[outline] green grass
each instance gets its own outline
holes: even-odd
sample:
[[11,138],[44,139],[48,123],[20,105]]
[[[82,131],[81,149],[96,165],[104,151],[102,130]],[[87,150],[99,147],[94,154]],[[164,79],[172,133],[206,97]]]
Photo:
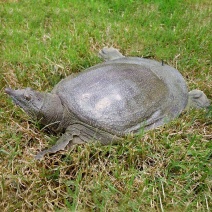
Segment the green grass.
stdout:
[[33,161],[33,156],[40,150],[55,142],[57,137],[41,130],[38,124],[34,123],[18,108],[13,105],[11,100],[4,94],[4,88],[8,86],[15,88],[19,88],[28,86],[38,90],[51,90],[56,83],[69,74],[82,71],[88,67],[101,61],[96,54],[104,46],[114,46],[126,55],[149,57],[159,61],[163,60],[178,69],[186,79],[190,89],[198,88],[204,91],[211,100],[212,82],[211,57],[212,48],[211,25],[211,0],[154,0],[133,0],[129,1],[119,0],[97,0],[30,1],[5,1],[0,4],[0,18],[1,22],[0,33],[1,42],[0,67],[0,120],[0,211],[7,211],[183,211],[210,211],[212,207],[211,186],[211,154],[212,144],[211,113],[193,110],[182,114],[179,118],[164,126],[134,137],[128,136],[123,144],[110,146],[102,146],[98,144],[89,144],[75,147],[71,150],[58,153],[40,162]]

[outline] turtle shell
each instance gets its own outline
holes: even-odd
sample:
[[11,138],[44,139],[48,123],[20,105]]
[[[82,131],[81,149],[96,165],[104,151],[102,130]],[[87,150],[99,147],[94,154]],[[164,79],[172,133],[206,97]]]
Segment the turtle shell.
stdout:
[[122,135],[131,132],[137,132],[140,128],[151,129],[163,124],[178,116],[185,107],[187,103],[188,93],[186,84],[181,74],[175,69],[167,65],[163,65],[156,61],[147,59],[130,57],[125,57],[100,64],[90,68],[73,79],[67,78],[60,82],[57,86],[55,91],[60,98],[63,105],[76,115],[80,121],[90,125],[104,130],[117,135]]

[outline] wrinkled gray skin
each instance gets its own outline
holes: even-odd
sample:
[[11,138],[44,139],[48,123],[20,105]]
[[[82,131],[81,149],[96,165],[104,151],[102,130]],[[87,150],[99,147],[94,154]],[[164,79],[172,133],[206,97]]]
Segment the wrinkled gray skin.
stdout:
[[48,149],[40,152],[35,159],[41,159],[47,153],[54,153],[65,148],[68,144],[73,145],[97,140],[104,144],[108,144],[112,142],[122,141],[122,137],[131,132],[136,133],[142,128],[146,130],[152,129],[170,121],[179,115],[184,109],[189,107],[204,108],[209,106],[209,101],[204,93],[198,90],[194,90],[188,93],[185,81],[180,73],[175,69],[167,65],[162,64],[156,61],[142,58],[132,57],[124,57],[117,49],[111,48],[104,48],[98,53],[106,62],[92,67],[75,77],[71,75],[58,83],[51,93],[41,92],[35,91],[30,88],[15,90],[6,87],[5,92],[11,96],[15,103],[31,116],[55,132],[64,132],[55,145]]

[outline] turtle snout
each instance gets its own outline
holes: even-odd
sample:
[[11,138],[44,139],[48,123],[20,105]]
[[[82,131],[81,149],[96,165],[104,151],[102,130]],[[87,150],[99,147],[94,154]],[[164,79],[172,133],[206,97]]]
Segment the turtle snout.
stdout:
[[13,91],[11,88],[5,88],[5,93],[9,95],[12,95]]
[[23,90],[19,90],[18,88],[18,90],[14,90],[10,88],[5,88],[5,93],[12,97],[13,98],[20,98],[23,93]]

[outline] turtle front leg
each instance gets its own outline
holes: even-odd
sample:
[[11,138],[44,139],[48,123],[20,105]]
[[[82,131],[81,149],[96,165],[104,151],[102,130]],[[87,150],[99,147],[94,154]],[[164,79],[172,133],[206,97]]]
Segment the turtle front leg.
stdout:
[[99,57],[106,61],[113,60],[124,57],[118,50],[119,49],[116,49],[112,47],[108,48],[109,47],[104,47],[103,49],[99,51]]
[[61,150],[64,150],[67,145],[71,142],[72,139],[73,141],[73,137],[72,135],[68,133],[64,133],[59,139],[56,143],[56,144],[51,147],[48,149],[46,149],[38,153],[35,157],[36,160],[41,160],[46,154],[51,153],[55,153]]
[[58,140],[55,145],[54,145],[48,149],[42,151],[38,153],[35,157],[36,160],[41,160],[46,154],[51,153],[55,153],[61,150],[64,150],[68,145],[71,146],[77,144],[81,144],[94,141],[99,141],[104,145],[110,144],[111,143],[115,141],[122,140],[121,138],[106,132],[85,124],[73,124],[68,127],[65,132]]

